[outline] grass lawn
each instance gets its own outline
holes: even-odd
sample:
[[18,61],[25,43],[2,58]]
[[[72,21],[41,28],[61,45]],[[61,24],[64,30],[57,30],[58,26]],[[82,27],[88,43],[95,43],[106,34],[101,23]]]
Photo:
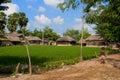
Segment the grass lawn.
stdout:
[[[51,66],[60,67],[62,66],[60,66],[63,62],[66,65],[78,63],[76,62],[79,62],[80,58],[80,46],[29,46],[30,53],[31,57],[32,65],[36,65],[48,68]],[[0,65],[4,65],[5,66],[10,65],[8,66],[13,65],[17,65],[18,61],[19,62],[22,64],[28,64],[27,54],[26,51],[25,46],[11,46],[7,47],[0,47]],[[90,47],[83,47],[83,58],[84,60],[93,58],[100,54],[100,48]],[[108,52],[109,51],[105,52],[108,53]]]

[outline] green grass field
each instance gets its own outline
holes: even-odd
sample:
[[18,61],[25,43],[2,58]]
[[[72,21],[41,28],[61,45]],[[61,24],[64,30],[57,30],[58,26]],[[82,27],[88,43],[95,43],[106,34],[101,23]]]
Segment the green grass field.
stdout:
[[[80,47],[78,46],[29,46],[30,53],[32,62],[32,64],[38,65],[45,62],[56,61],[63,60],[67,60],[76,58],[80,58]],[[17,64],[19,62],[23,63],[27,63],[27,55],[26,50],[24,46],[11,46],[13,47],[9,46],[11,47],[0,47],[0,64],[7,64],[5,65],[13,64]],[[88,59],[92,58],[96,56],[95,53],[96,51],[97,55],[98,55],[100,51],[100,48],[96,48],[84,47],[83,50],[83,57],[84,59]]]
[[[32,65],[37,65],[43,67],[49,68],[51,66],[60,67],[62,66],[60,66],[63,62],[65,65],[74,64],[80,61],[80,46],[29,46],[30,53],[31,57]],[[11,46],[7,47],[0,47],[0,65],[4,65],[5,66],[10,65],[8,66],[12,65],[10,66],[14,65],[17,65],[18,61],[19,62],[22,64],[28,64],[27,54],[26,51],[25,46]],[[84,60],[93,58],[100,54],[100,48],[90,47],[83,47],[83,58]],[[105,52],[108,53],[108,50]]]

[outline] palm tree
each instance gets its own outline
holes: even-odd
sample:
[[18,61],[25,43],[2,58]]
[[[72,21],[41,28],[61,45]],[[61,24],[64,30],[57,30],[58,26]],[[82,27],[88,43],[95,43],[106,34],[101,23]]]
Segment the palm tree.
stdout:
[[0,0],[0,6],[0,10],[4,10],[8,9],[8,6],[1,5],[2,4],[6,3],[10,3],[12,1],[10,0]]
[[6,14],[2,12],[0,12],[0,34],[4,35],[4,31],[6,24]]
[[24,12],[20,12],[19,15],[19,24],[21,32],[22,30],[22,29],[26,27],[28,22],[28,18],[26,16]]
[[17,27],[18,27],[19,15],[18,13],[12,13],[14,14],[10,14],[8,17],[8,23],[7,27],[10,32],[12,32],[16,31]]
[[29,49],[27,43],[27,39],[25,39],[24,32],[25,27],[26,27],[28,22],[28,18],[26,16],[24,12],[20,12],[19,15],[19,22],[20,30],[23,34],[23,36],[25,40],[25,45],[28,57],[29,65],[29,72],[31,76],[32,72],[32,69],[30,56]]

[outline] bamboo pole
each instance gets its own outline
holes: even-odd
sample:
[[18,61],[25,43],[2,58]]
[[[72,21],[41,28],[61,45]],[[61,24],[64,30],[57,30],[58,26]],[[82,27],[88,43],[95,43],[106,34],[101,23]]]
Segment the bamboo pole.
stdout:
[[26,38],[25,37],[24,33],[23,32],[25,31],[22,31],[24,40],[25,40],[25,46],[28,58],[29,71],[29,74],[32,75],[32,70],[31,59],[29,50],[28,46],[28,42]]
[[29,45],[25,45],[28,57],[29,65],[29,74],[32,75],[32,71],[31,60],[29,51],[28,46]]
[[81,56],[80,54],[81,58],[80,58],[82,62],[83,58],[83,44],[82,46],[84,32],[84,0],[82,0],[82,27],[81,40]]

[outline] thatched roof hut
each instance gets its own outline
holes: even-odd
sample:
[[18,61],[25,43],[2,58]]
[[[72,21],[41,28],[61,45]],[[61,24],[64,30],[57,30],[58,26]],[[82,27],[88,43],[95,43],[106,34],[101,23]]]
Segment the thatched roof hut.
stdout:
[[98,41],[103,40],[105,39],[101,36],[99,35],[98,35],[93,35],[89,36],[86,40],[100,40]]
[[23,35],[16,32],[13,32],[6,35],[6,36],[9,41],[13,41],[20,42],[20,40],[19,36]]
[[57,45],[62,46],[69,46],[75,44],[76,42],[74,39],[68,36],[64,36],[62,37],[57,39],[56,41]]
[[20,36],[21,36],[23,35],[16,32],[11,32],[13,33],[6,34],[5,38],[6,37],[11,43],[10,45],[16,45],[21,44],[21,41]]
[[86,46],[86,40],[84,38],[83,40],[79,40],[78,44],[79,43],[80,45],[82,41],[82,45],[85,46]]
[[92,46],[101,46],[105,45],[105,41],[103,37],[99,35],[93,35],[89,36],[86,40],[86,45],[89,46],[87,45]]
[[6,46],[8,44],[9,40],[7,38],[1,37],[0,38],[0,46]]
[[45,45],[49,45],[50,40],[47,38],[43,38],[42,41],[42,43],[40,44]]
[[26,36],[28,37],[24,37],[28,40],[29,44],[40,44],[41,40],[39,37],[33,36]]

